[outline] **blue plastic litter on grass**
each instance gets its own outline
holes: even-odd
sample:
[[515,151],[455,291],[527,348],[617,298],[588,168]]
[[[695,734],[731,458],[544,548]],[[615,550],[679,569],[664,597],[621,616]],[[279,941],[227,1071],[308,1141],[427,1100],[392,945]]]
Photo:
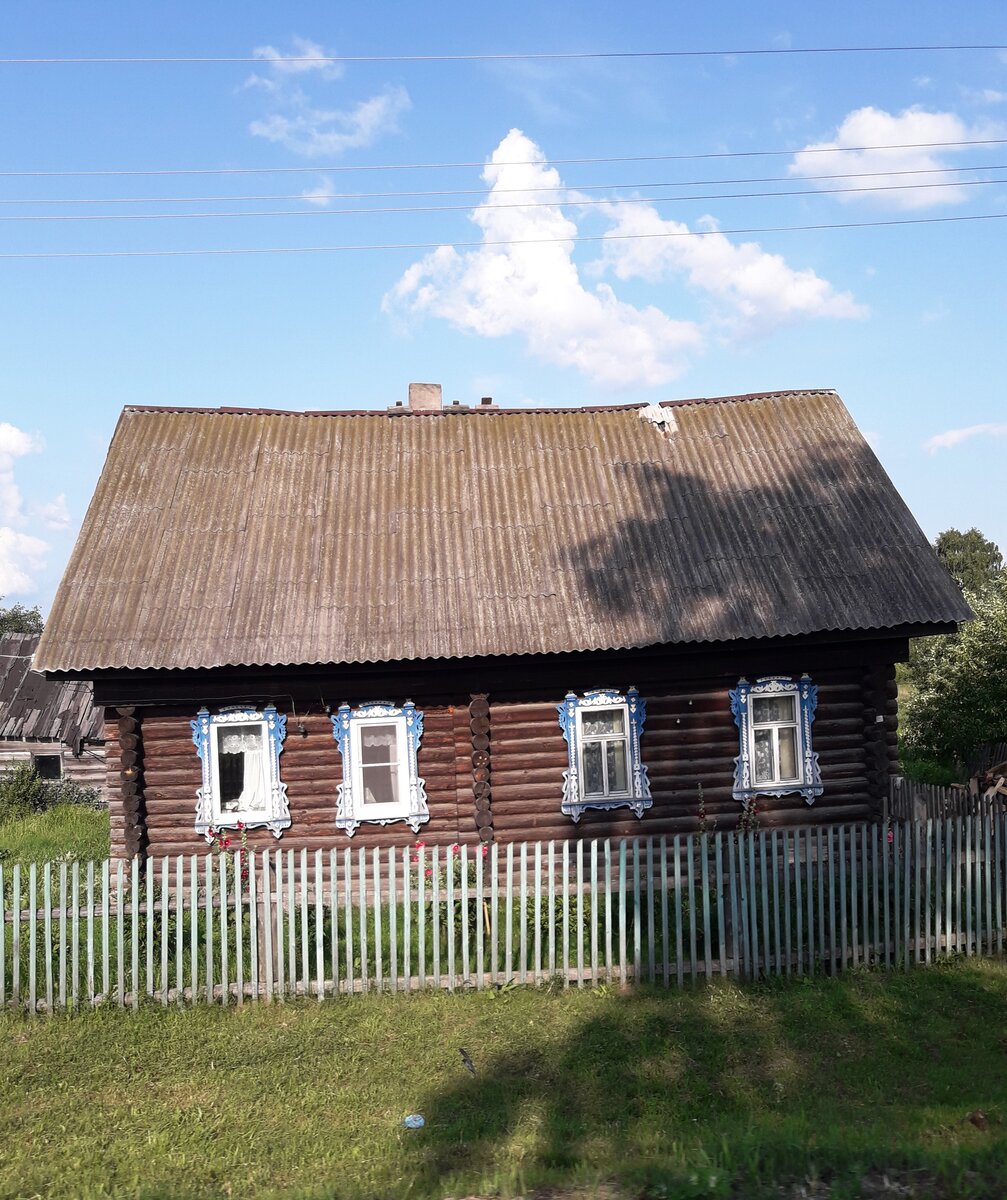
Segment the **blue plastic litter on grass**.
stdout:
[[410,1114],[404,1118],[402,1123],[405,1128],[412,1129],[418,1129],[423,1128],[425,1124],[425,1120],[423,1116],[419,1114]]

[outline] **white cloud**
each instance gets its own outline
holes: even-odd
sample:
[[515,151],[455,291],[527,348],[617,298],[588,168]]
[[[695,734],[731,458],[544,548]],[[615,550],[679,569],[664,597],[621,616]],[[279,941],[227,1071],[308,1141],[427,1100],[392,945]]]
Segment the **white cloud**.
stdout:
[[296,35],[291,38],[293,49],[290,53],[285,53],[269,45],[257,47],[253,50],[253,57],[265,60],[269,70],[276,75],[281,76],[302,75],[316,72],[321,78],[332,79],[340,78],[344,72],[344,64],[336,62],[328,62],[323,59],[334,57],[331,52],[327,52],[321,44]]
[[[897,115],[869,106],[850,112],[830,139],[808,145],[796,154],[789,168],[790,174],[799,177],[825,174],[856,173],[866,177],[853,180],[826,180],[815,184],[825,190],[840,187],[890,187],[899,183],[920,184],[938,183],[946,186],[874,192],[850,192],[837,194],[837,199],[845,203],[868,201],[880,206],[906,211],[920,210],[936,206],[963,203],[968,197],[969,189],[945,182],[948,177],[938,173],[946,164],[947,154],[962,152],[950,146],[942,149],[919,147],[918,143],[958,142],[992,135],[987,131],[969,127],[953,112],[929,112],[918,106],[907,108]],[[891,177],[879,173],[887,171],[908,171],[921,173],[902,177]],[[863,146],[888,148],[863,150],[851,149]],[[834,153],[812,153],[823,149],[838,151]]]
[[60,493],[53,500],[46,504],[40,505],[35,509],[36,515],[50,529],[61,531],[68,529],[70,525],[70,516],[67,505],[65,494]]
[[933,84],[933,80],[932,77],[925,75],[918,75],[913,78],[914,85],[922,89],[930,88]]
[[[672,319],[654,306],[638,308],[619,300],[609,285],[585,288],[572,257],[577,227],[562,211],[563,186],[557,170],[547,167],[541,150],[519,130],[512,130],[498,146],[482,175],[491,188],[488,198],[470,214],[486,243],[509,242],[508,246],[488,244],[462,254],[447,246],[440,247],[410,267],[383,299],[384,312],[438,316],[460,329],[488,337],[521,336],[535,358],[576,369],[601,385],[620,387],[659,385],[671,381],[685,369],[688,353],[699,348],[703,337],[695,323]],[[547,201],[541,208],[491,207],[505,190],[507,204]]]
[[301,199],[310,204],[320,207],[326,207],[336,194],[336,189],[332,180],[327,177],[322,177],[316,186],[304,189],[301,193]]
[[[652,386],[670,382],[686,369],[691,355],[701,349],[710,330],[692,320],[676,319],[655,306],[637,307],[620,300],[609,283],[587,286],[572,258],[579,225],[564,211],[583,198],[566,190],[556,169],[547,166],[542,150],[519,130],[512,130],[496,149],[482,176],[492,190],[469,217],[481,229],[483,246],[463,253],[444,245],[412,265],[382,300],[385,313],[440,317],[460,329],[489,337],[519,335],[538,359],[577,369],[600,385],[621,387]],[[603,205],[591,210],[612,222],[601,256],[585,270],[595,276],[609,270],[621,281],[637,278],[656,284],[673,274],[714,302],[713,326],[737,334],[763,333],[788,322],[813,317],[848,318],[866,315],[848,292],[839,293],[810,269],[797,270],[753,242],[734,244],[706,217],[706,234],[693,234],[684,224],[663,220],[651,206]],[[540,207],[513,207],[526,202]]]
[[34,573],[43,570],[48,545],[39,538],[16,531],[8,527],[0,526],[0,595],[6,595],[31,592],[35,587]]
[[962,87],[961,91],[964,98],[973,104],[986,105],[995,105],[1007,102],[1007,92],[992,88],[982,88]]
[[932,437],[924,444],[924,448],[932,455],[943,449],[949,449],[975,437],[1007,437],[1007,424],[1001,423],[982,423],[971,426],[948,430]]
[[713,297],[721,306],[723,317],[736,333],[762,333],[800,319],[815,318],[851,319],[867,316],[867,309],[856,302],[850,292],[838,292],[811,269],[792,269],[781,255],[766,252],[755,242],[734,243],[718,230],[716,219],[706,216],[698,222],[705,234],[691,233],[687,225],[661,217],[653,207],[644,205],[607,210],[616,221],[605,243],[601,262],[623,281],[637,276],[655,283],[673,273],[684,273],[690,286]]
[[6,422],[0,422],[0,595],[27,592],[33,589],[34,581],[30,573],[43,569],[47,544],[38,538],[21,532],[13,527],[24,523],[21,493],[14,478],[14,466],[17,459],[42,450],[41,440]]
[[291,98],[292,114],[274,113],[265,119],[252,122],[248,128],[252,134],[283,145],[293,152],[306,157],[335,156],[348,149],[365,147],[374,143],[380,136],[397,130],[399,117],[412,106],[405,88],[396,86],[359,103],[349,110],[314,108],[301,93]]
[[21,494],[14,478],[14,464],[16,459],[41,450],[43,445],[39,439],[6,422],[0,422],[0,522],[7,524],[20,523],[23,519]]

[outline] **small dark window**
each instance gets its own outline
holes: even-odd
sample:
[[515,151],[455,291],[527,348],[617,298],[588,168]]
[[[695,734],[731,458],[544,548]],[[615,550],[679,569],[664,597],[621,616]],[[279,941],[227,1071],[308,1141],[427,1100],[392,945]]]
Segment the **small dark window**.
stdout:
[[44,779],[59,779],[62,773],[61,766],[61,758],[58,754],[32,755],[32,765],[37,774]]

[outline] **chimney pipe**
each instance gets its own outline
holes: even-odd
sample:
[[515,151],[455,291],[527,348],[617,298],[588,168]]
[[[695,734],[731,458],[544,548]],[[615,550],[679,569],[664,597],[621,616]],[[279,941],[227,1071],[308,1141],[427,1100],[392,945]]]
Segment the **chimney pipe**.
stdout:
[[409,407],[412,412],[435,412],[442,410],[442,388],[440,384],[422,383],[409,383],[408,398]]

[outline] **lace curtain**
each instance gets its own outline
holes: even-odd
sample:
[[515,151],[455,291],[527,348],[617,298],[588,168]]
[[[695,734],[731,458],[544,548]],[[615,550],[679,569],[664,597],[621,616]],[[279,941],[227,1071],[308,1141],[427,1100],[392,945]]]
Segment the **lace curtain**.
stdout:
[[268,794],[261,733],[255,730],[231,730],[221,729],[219,736],[219,749],[222,754],[243,755],[243,786],[240,795],[234,800],[227,803],[226,808],[231,811],[260,811],[267,807]]
[[392,728],[378,728],[370,730],[362,730],[362,744],[367,748],[380,747],[393,747],[396,742],[396,730]]

